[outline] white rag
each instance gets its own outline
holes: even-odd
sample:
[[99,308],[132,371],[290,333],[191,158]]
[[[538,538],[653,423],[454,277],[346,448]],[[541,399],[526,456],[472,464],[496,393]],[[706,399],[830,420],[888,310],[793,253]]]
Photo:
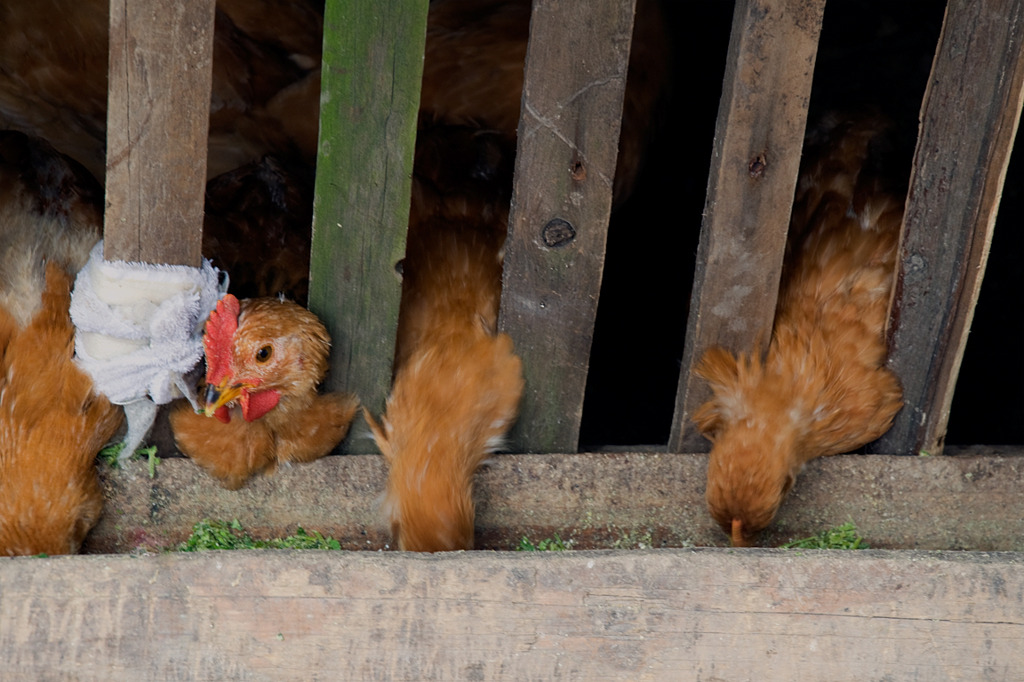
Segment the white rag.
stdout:
[[77,275],[69,312],[76,327],[76,354],[78,363],[93,379],[96,389],[114,403],[124,406],[128,427],[120,460],[131,457],[152,426],[159,406],[184,395],[197,410],[199,406],[192,383],[185,378],[198,364],[203,355],[202,335],[205,321],[227,289],[227,278],[206,259],[200,268],[104,260],[102,240],[93,248],[88,262]]

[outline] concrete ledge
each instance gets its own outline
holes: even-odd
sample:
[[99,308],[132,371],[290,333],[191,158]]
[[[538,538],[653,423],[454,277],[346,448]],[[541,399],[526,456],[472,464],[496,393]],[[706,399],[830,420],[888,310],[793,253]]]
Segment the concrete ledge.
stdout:
[[[512,549],[524,534],[536,540],[558,533],[579,548],[615,548],[709,546],[726,544],[726,538],[710,519],[703,502],[706,456],[646,452],[566,455],[498,455],[478,477],[477,545],[484,549]],[[774,528],[761,539],[769,547],[853,520],[872,548],[1024,551],[1024,458],[1017,454],[986,454],[934,457],[903,457],[872,455],[835,456],[810,462],[781,511]],[[171,546],[183,540],[201,518],[238,519],[252,534],[263,537],[292,533],[298,524],[338,538],[346,549],[385,548],[390,538],[377,510],[386,471],[379,455],[330,456],[309,465],[297,466],[254,481],[238,492],[224,491],[185,458],[161,459],[155,479],[149,479],[144,462],[133,462],[124,470],[103,469],[108,502],[103,520],[87,540],[86,552],[125,552]]]

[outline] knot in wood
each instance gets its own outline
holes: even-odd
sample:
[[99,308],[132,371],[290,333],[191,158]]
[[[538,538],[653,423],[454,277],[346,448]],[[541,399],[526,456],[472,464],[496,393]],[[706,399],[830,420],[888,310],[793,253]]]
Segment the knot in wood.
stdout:
[[764,173],[767,166],[766,154],[762,153],[753,158],[748,165],[748,172],[752,178],[758,179],[764,176]]
[[571,168],[571,176],[574,181],[580,182],[586,180],[587,176],[586,168],[581,160],[577,159],[574,162]]
[[555,218],[548,222],[544,227],[542,231],[542,237],[545,245],[551,248],[557,248],[569,243],[575,238],[576,234],[575,230],[571,224],[563,219]]

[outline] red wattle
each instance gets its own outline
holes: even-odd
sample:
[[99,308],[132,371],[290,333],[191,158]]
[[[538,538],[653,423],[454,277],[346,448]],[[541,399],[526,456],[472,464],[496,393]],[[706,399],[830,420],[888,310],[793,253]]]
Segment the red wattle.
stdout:
[[239,401],[242,410],[243,416],[248,423],[254,421],[265,415],[277,405],[281,396],[279,392],[275,390],[271,390],[252,393],[243,389]]

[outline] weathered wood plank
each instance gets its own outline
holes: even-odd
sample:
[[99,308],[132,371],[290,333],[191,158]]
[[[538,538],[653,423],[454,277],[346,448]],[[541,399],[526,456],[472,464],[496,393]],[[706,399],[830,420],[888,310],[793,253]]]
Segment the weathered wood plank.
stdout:
[[[391,381],[401,284],[394,266],[404,256],[428,3],[424,0],[389,0],[370,3],[328,2],[325,10],[320,133],[314,209],[309,306],[325,323],[332,336],[331,370],[327,384],[331,389],[354,391],[371,411],[382,412]],[[351,452],[373,452],[373,440],[349,438],[344,447]],[[366,428],[357,422],[354,434]]]
[[[708,514],[704,498],[706,456],[670,453],[611,453],[564,455],[501,455],[477,475],[477,548],[510,550],[525,535],[536,541],[558,534],[579,548],[619,548],[724,545],[729,542]],[[785,502],[773,526],[760,540],[767,546],[777,545],[853,521],[872,547],[898,549],[1024,550],[1024,458],[1017,454],[919,458],[892,456],[838,456],[811,461]],[[336,537],[346,549],[379,549],[389,545],[390,536],[379,506],[387,474],[381,456],[329,457],[257,479],[238,492],[222,490],[187,459],[162,459],[155,480],[148,477],[145,463],[133,462],[123,471],[102,470],[108,504],[99,525],[86,540],[86,552],[125,552],[174,546],[186,538],[194,524],[204,518],[236,520],[257,537],[269,538],[292,534],[298,525]],[[940,500],[945,513],[935,514],[936,500]]]
[[1024,96],[1024,0],[999,0],[984,3],[950,0],[922,110],[920,135],[914,161],[901,250],[902,269],[894,295],[890,333],[890,365],[903,382],[905,404],[891,431],[872,447],[879,451],[912,454],[920,450],[938,453],[943,447],[952,397],[985,268],[995,219]]
[[140,679],[350,679],[439,680],[474,679],[675,680],[684,679],[857,681],[879,679],[1015,681],[1024,665],[1024,562],[1018,554],[664,550],[643,552],[483,553],[424,555],[364,553],[282,552],[4,560],[0,566],[0,639],[5,675],[17,679],[135,680]]
[[708,192],[697,257],[675,413],[669,441],[670,452],[704,452],[709,444],[690,424],[690,417],[709,395],[706,385],[691,372],[707,348],[718,344],[733,351],[750,351],[758,340],[767,340],[773,321],[785,245],[806,122],[808,103],[825,0],[741,0],[736,6],[708,184]]
[[583,3],[534,0],[527,57],[509,235],[506,251],[500,327],[511,335],[523,360],[526,387],[519,420],[510,438],[518,450],[537,452],[574,452],[577,447],[590,350],[602,274],[632,29],[635,0],[605,0]]
[[200,266],[206,172],[215,0],[192,0],[170,3],[159,0],[110,0],[110,28],[104,258],[109,259]]

